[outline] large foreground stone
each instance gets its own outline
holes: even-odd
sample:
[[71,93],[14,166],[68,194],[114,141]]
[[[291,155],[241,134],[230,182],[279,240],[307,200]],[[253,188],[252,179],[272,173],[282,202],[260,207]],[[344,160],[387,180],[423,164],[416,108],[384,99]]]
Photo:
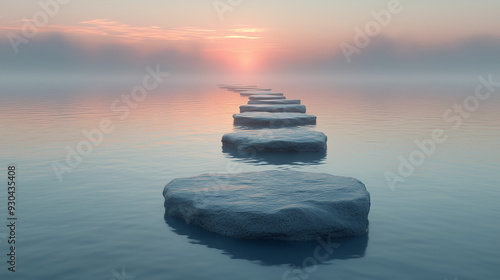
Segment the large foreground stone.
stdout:
[[232,174],[206,174],[195,177],[174,179],[166,185],[163,192],[165,203],[166,215],[182,219],[187,223],[226,236],[238,238],[296,240],[310,240],[320,237],[346,237],[366,234],[368,227],[368,217],[370,206],[370,196],[363,183],[353,178],[332,176],[328,174],[291,171],[266,171]]
[[311,125],[316,124],[316,116],[300,113],[279,113],[257,112],[245,112],[247,113],[234,114],[233,116],[235,125],[256,126],[264,126],[272,128],[276,128],[293,126],[304,125]]
[[258,104],[256,105],[241,105],[240,107],[240,111],[241,113],[248,112],[287,112],[306,113],[306,106],[302,105],[298,105],[282,104],[274,105]]
[[222,139],[223,146],[228,147],[247,152],[321,152],[327,150],[327,136],[323,133],[305,129],[289,129],[284,128],[280,129],[247,130],[239,132],[228,133],[223,136]]
[[249,100],[248,103],[249,105],[258,104],[297,104],[301,104],[301,101],[297,99],[282,99],[280,100]]
[[273,100],[286,99],[286,97],[282,96],[263,95],[250,95],[249,98],[251,100]]

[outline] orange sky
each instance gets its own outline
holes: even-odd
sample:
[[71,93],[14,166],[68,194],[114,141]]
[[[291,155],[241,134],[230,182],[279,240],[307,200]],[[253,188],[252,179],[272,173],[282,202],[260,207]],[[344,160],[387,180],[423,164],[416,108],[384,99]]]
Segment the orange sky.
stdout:
[[[329,1],[325,0],[307,1],[244,1],[232,1],[162,1],[158,0],[138,1],[89,1],[71,1],[54,9],[54,15],[49,17],[47,23],[37,28],[40,34],[54,32],[65,34],[90,50],[108,43],[121,44],[134,47],[138,52],[143,54],[164,49],[175,50],[188,53],[197,53],[206,58],[242,71],[259,69],[264,64],[273,61],[320,59],[340,52],[340,43],[353,43],[356,27],[363,28],[374,19],[372,13],[387,9],[389,1],[372,0],[348,1]],[[427,0],[418,1],[400,0],[401,12],[391,16],[391,23],[381,29],[380,35],[409,45],[438,45],[476,36],[487,36],[500,38],[499,19],[500,2],[491,0],[478,2],[470,0],[439,2]],[[0,5],[0,36],[5,40],[11,32],[22,34],[23,27],[29,22],[33,22],[33,15],[44,10],[37,1],[10,2],[3,1]],[[213,3],[222,3],[225,10],[217,10]]]

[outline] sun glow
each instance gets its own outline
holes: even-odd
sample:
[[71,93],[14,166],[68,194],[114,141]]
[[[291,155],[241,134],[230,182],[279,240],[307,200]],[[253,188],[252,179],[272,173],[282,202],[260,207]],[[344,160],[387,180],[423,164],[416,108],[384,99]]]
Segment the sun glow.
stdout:
[[255,59],[254,54],[250,52],[246,52],[241,54],[239,60],[240,65],[243,70],[253,70],[255,67],[256,63]]

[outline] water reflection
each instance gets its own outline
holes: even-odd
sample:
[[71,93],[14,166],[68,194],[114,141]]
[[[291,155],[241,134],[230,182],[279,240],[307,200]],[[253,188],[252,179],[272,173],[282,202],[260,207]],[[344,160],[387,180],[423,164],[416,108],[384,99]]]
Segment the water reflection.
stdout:
[[[301,242],[297,241],[261,240],[235,239],[218,235],[197,227],[188,225],[182,220],[170,217],[165,213],[164,217],[167,224],[175,233],[189,237],[190,243],[204,245],[208,247],[222,251],[222,253],[229,256],[233,259],[243,259],[258,262],[263,265],[289,265],[293,267],[303,266],[304,260],[307,258],[314,257],[314,252],[321,244],[316,241]],[[346,238],[340,238],[332,239],[330,244],[335,244],[335,246],[328,246],[329,249],[322,249],[321,254],[324,255],[326,250],[330,251],[327,258],[322,260],[317,260],[318,264],[324,263],[336,259],[347,259],[364,257],[368,243],[368,234],[362,236]]]
[[326,155],[327,155],[326,151],[320,152],[292,152],[280,153],[247,151],[243,151],[228,147],[222,146],[222,152],[226,158],[235,159],[246,163],[257,164],[286,165],[320,165],[325,163]]

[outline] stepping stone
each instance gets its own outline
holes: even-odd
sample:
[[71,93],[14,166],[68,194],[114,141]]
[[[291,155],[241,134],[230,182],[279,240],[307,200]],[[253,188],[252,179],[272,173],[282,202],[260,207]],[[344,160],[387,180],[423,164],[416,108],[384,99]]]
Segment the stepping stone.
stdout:
[[278,129],[246,130],[245,131],[229,133],[225,134],[222,138],[223,147],[230,147],[241,151],[250,152],[319,152],[326,151],[327,147],[327,137],[324,133],[303,129],[297,129],[282,128]]
[[251,88],[249,89],[243,89],[239,91],[240,93],[243,92],[253,91],[258,92],[265,92],[272,91],[272,89],[270,88]]
[[287,104],[281,105],[273,105],[259,104],[257,105],[241,105],[240,108],[240,113],[249,112],[287,112],[306,113],[306,106],[302,105],[296,105],[292,104],[292,105]]
[[255,90],[257,87],[257,85],[226,85],[219,85],[219,88],[229,89],[242,88],[249,90]]
[[294,126],[307,125],[312,125],[316,124],[316,116],[299,113],[279,113],[257,112],[247,112],[233,115],[234,121],[234,125],[255,126],[265,126],[271,128],[277,128]]
[[267,95],[278,96],[282,96],[285,94],[281,93],[273,92],[269,92],[251,91],[243,91],[245,92],[240,92],[240,95],[243,96],[261,95]]
[[[248,91],[249,90],[245,90],[237,88],[238,89],[229,89],[229,91],[237,92],[240,93]],[[264,91],[263,92],[271,91],[270,87],[269,89],[267,89],[253,88],[252,91],[262,91],[260,92]]]
[[253,166],[255,165],[266,166],[303,166],[312,165],[317,166],[325,163],[327,153],[326,151],[320,152],[262,152],[250,149],[244,150],[238,150],[234,148],[226,146],[222,146],[222,151],[225,157],[243,163],[249,164]]
[[248,90],[255,90],[255,88],[230,88],[228,89],[229,91],[238,92]]
[[253,100],[273,100],[282,99],[286,99],[286,97],[282,96],[263,95],[252,95],[248,97],[250,98],[248,99]]
[[285,99],[281,100],[252,100],[248,101],[248,104],[252,105],[255,104],[267,104],[271,105],[276,104],[301,104],[301,101],[296,99]]
[[271,91],[271,89],[269,88],[259,88],[243,87],[240,87],[236,88],[229,88],[228,90],[236,92],[253,91]]
[[165,186],[163,192],[166,215],[183,220],[189,225],[199,227],[221,235],[235,238],[256,239],[304,240],[313,240],[319,237],[344,237],[366,235],[368,228],[368,216],[370,208],[370,195],[363,183],[354,178],[333,176],[329,174],[292,171],[264,171],[230,174],[205,174],[194,177],[174,179]]

